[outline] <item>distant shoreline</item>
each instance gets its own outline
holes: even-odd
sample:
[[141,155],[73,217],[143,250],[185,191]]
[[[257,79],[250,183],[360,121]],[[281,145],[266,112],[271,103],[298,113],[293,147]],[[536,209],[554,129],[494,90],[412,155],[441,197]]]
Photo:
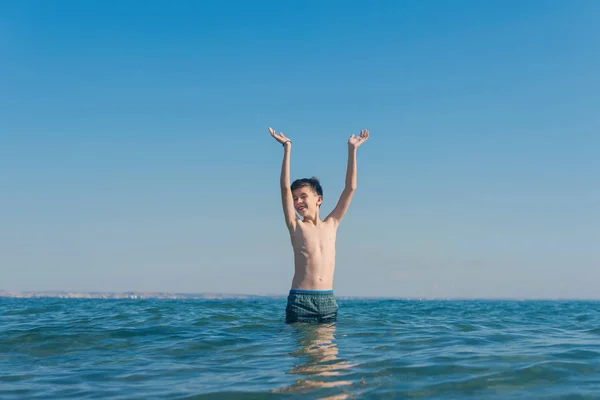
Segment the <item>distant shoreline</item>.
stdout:
[[161,292],[138,292],[134,291],[122,292],[85,292],[63,291],[14,291],[0,290],[0,297],[9,298],[60,298],[83,299],[245,299],[260,298],[283,297],[283,295],[234,294],[228,293],[183,293]]
[[[209,300],[232,299],[250,299],[285,298],[288,294],[247,294],[225,293],[185,293],[163,292],[139,292],[135,291],[121,292],[87,292],[53,291],[16,291],[0,290],[0,298],[14,298],[25,299],[48,298],[73,299],[134,299],[202,299]],[[600,299],[586,298],[499,298],[437,297],[403,297],[381,296],[337,296],[338,299],[375,300],[426,301],[600,301]]]

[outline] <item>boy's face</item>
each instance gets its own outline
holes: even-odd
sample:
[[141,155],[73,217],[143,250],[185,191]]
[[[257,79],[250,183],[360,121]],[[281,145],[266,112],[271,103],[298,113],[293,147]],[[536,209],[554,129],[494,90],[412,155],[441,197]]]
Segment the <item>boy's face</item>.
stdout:
[[311,213],[317,210],[322,201],[322,197],[317,195],[311,187],[306,186],[295,189],[292,193],[294,202],[294,206],[296,210],[299,214],[303,216]]

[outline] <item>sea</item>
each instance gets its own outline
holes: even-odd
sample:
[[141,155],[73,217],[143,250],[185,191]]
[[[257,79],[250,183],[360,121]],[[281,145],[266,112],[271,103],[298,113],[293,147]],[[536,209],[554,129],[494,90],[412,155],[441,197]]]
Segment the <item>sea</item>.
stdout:
[[123,299],[119,300],[42,298],[26,299],[0,298],[0,399],[414,399],[600,399],[600,301],[574,301],[338,299],[339,308],[338,321],[327,324],[288,324],[284,322],[285,297],[243,299]]

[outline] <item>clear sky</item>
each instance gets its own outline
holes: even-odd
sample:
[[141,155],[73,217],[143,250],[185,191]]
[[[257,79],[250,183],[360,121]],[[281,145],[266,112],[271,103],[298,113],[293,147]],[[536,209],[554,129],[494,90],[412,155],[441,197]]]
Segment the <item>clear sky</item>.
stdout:
[[348,136],[368,127],[372,136],[358,151],[358,190],[338,234],[335,292],[341,296],[419,296],[540,298],[600,298],[600,2],[594,1],[247,1],[58,1],[1,1],[0,7],[0,290],[26,290],[216,292],[286,294],[293,274],[292,251],[281,208],[278,181],[283,150],[267,133],[270,125],[293,139],[291,178],[318,176],[324,188],[323,215],[331,211],[344,185]]

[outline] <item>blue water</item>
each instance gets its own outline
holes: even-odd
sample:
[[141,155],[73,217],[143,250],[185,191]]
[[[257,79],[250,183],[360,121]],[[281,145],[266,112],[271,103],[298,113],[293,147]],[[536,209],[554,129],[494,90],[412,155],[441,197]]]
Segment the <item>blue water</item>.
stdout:
[[231,300],[86,300],[64,299],[6,299],[0,299],[0,399],[166,399],[374,398],[463,399],[600,399],[600,302],[554,301],[451,301],[339,300],[340,312],[337,323],[326,325],[287,325],[283,322],[285,299]]

